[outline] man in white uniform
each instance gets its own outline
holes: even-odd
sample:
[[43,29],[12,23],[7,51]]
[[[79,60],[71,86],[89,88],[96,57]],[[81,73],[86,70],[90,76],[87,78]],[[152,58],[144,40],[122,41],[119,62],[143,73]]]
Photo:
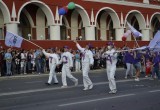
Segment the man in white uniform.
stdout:
[[50,53],[48,53],[43,49],[42,51],[44,55],[48,58],[49,58],[49,69],[50,69],[48,82],[45,84],[50,85],[51,85],[52,79],[53,77],[54,79],[54,84],[58,84],[58,82],[57,77],[55,72],[56,64],[57,66],[59,64],[59,60],[57,55],[54,51],[50,49]]
[[69,52],[69,47],[68,46],[64,46],[64,53],[63,53],[60,61],[60,65],[62,63],[63,64],[62,69],[62,84],[63,84],[62,88],[67,88],[68,87],[67,84],[66,77],[70,78],[75,84],[76,87],[78,84],[78,79],[76,79],[76,78],[72,76],[71,71],[71,69],[73,66],[72,54]]
[[112,42],[108,42],[108,49],[104,54],[104,55],[106,58],[106,69],[109,82],[109,87],[111,91],[108,93],[115,94],[117,91],[115,79],[116,63],[117,63],[117,53],[115,53],[115,51],[114,46]]
[[88,75],[88,73],[90,69],[90,68],[93,64],[94,63],[93,54],[89,49],[90,47],[90,45],[86,45],[86,46],[87,47],[83,48],[79,45],[77,41],[73,41],[76,43],[77,48],[81,51],[82,55],[82,69],[83,79],[84,89],[82,90],[89,90],[93,88],[93,84]]

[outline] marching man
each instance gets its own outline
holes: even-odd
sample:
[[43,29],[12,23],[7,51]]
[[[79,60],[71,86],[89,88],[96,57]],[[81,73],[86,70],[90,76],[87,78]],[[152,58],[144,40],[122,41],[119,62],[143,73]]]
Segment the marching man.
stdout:
[[71,69],[73,66],[72,54],[69,52],[69,47],[68,46],[64,46],[64,53],[63,53],[60,61],[60,65],[62,63],[63,64],[62,69],[62,84],[63,84],[62,88],[67,88],[68,87],[67,84],[66,77],[70,78],[75,84],[76,87],[78,84],[78,79],[76,79],[76,78],[72,76],[71,71]]
[[106,58],[106,69],[109,82],[109,87],[111,91],[108,93],[112,94],[115,94],[117,91],[115,79],[116,64],[117,62],[117,53],[115,53],[114,44],[112,42],[108,42],[108,50],[103,54]]
[[77,41],[73,41],[76,43],[77,48],[81,51],[82,55],[82,69],[83,79],[84,89],[82,90],[89,90],[93,88],[93,84],[88,75],[89,69],[90,71],[90,66],[92,66],[94,62],[93,55],[93,53],[89,50],[90,46],[91,45],[87,45],[85,46],[87,47],[83,48],[79,45]]
[[45,84],[50,85],[51,85],[52,79],[53,77],[54,79],[54,84],[58,84],[57,75],[56,77],[55,69],[57,64],[58,66],[59,62],[58,57],[56,53],[52,50],[50,48],[50,53],[48,53],[43,49],[42,51],[44,55],[48,58],[49,58],[49,69],[50,69],[48,82]]

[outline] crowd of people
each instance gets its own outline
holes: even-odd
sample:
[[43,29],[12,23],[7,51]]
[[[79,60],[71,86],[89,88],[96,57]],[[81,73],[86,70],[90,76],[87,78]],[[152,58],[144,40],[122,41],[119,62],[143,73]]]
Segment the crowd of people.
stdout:
[[49,70],[49,79],[47,83],[49,85],[51,84],[52,80],[53,77],[54,79],[54,83],[57,85],[58,81],[56,77],[56,73],[58,73],[62,72],[62,86],[63,88],[67,87],[66,77],[68,77],[76,84],[74,85],[78,85],[78,79],[77,79],[72,75],[70,71],[74,71],[78,72],[82,71],[84,87],[83,91],[84,90],[92,89],[93,88],[93,84],[91,80],[88,75],[89,70],[91,69],[95,69],[106,68],[107,70],[107,74],[109,82],[110,92],[111,93],[115,93],[117,92],[115,80],[115,72],[117,67],[123,67],[126,69],[126,73],[125,73],[124,77],[126,80],[130,74],[130,77],[135,77],[135,81],[139,81],[139,77],[141,72],[143,72],[147,75],[145,77],[153,76],[151,77],[153,78],[157,77],[160,81],[159,69],[160,55],[159,53],[155,51],[156,52],[151,51],[147,48],[143,50],[130,50],[129,47],[125,46],[120,49],[121,48],[116,48],[114,44],[112,42],[108,42],[106,46],[102,47],[95,47],[95,48],[90,44],[86,45],[86,47],[82,48],[78,43],[77,41],[73,41],[76,43],[77,49],[77,50],[70,49],[67,45],[62,48],[54,47],[56,48],[50,48],[45,50],[39,48],[35,50],[24,50],[8,48],[7,50],[3,49],[0,50],[0,70],[1,76],[9,76],[19,74],[40,74],[45,73]]
[[[1,76],[8,76],[22,74],[33,74],[31,73],[38,74],[44,73],[48,71],[49,71],[48,57],[47,59],[42,52],[42,49],[39,48],[34,50],[32,48],[31,50],[17,49],[7,48],[9,49],[1,49],[0,52],[0,70]],[[106,63],[104,59],[104,58],[101,57],[103,51],[105,47],[95,47],[97,48],[92,48],[91,50],[94,55],[94,64],[91,69],[96,69],[105,68]],[[82,55],[80,51],[78,50],[74,50],[70,48],[69,50],[72,54],[73,62],[73,66],[72,71],[77,71],[75,72],[81,71],[82,66],[81,65],[81,61]],[[60,59],[63,52],[64,52],[64,48],[60,48],[56,47],[54,48],[52,48],[46,49],[47,52],[56,51],[56,55],[57,54],[59,59]],[[122,55],[119,56],[119,61],[118,66],[123,66],[122,61]],[[62,68],[62,65],[58,66],[60,67],[56,67],[56,72],[60,73]]]

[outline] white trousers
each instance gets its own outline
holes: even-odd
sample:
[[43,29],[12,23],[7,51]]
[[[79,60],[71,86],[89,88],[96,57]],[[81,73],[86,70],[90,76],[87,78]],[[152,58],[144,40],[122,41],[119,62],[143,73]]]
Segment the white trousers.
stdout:
[[50,66],[50,71],[49,76],[48,83],[51,83],[52,82],[52,78],[53,78],[55,83],[58,83],[57,77],[55,71],[56,66],[57,65],[53,64],[51,65]]
[[62,70],[62,82],[63,86],[67,86],[67,84],[66,77],[67,77],[75,83],[79,80],[74,77],[73,76],[71,73],[71,71],[68,65],[63,65]]
[[90,68],[90,64],[88,63],[83,62],[82,64],[82,68],[83,80],[84,87],[87,88],[90,86],[88,85],[93,85],[93,84],[88,75]]
[[80,62],[76,61],[75,61],[76,71],[80,71],[80,65],[81,67]]
[[107,65],[107,71],[106,69],[107,73],[107,74],[109,82],[109,87],[111,91],[113,90],[117,90],[116,86],[115,77],[116,65],[112,65],[114,64],[110,65]]

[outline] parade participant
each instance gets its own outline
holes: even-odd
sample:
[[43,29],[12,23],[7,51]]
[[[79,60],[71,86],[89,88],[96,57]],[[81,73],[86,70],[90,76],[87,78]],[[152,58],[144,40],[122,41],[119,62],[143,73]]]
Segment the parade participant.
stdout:
[[135,50],[134,53],[134,59],[133,64],[136,70],[135,81],[139,81],[140,72],[141,66],[141,62],[142,54],[137,50]]
[[109,82],[109,87],[111,91],[108,93],[112,94],[115,94],[117,91],[115,79],[116,64],[117,62],[117,53],[114,51],[116,51],[114,47],[114,44],[112,42],[108,42],[108,47],[107,45],[108,50],[102,55],[106,57],[106,69]]
[[82,60],[82,69],[83,79],[84,89],[82,90],[89,90],[93,88],[93,84],[88,75],[90,68],[94,63],[93,55],[91,51],[89,50],[91,45],[86,45],[86,47],[84,48],[81,47],[75,39],[74,43],[75,41],[77,48],[81,51],[82,55],[81,62]]
[[124,61],[126,65],[127,68],[126,69],[125,79],[127,79],[127,77],[129,74],[130,72],[132,78],[133,76],[133,59],[134,61],[133,53],[128,49],[130,48],[127,48],[125,49],[129,51],[124,52]]
[[60,64],[59,63],[59,60],[57,55],[54,50],[50,50],[52,49],[48,50],[51,52],[49,53],[48,53],[43,49],[42,51],[44,55],[48,58],[49,58],[49,70],[50,70],[49,74],[49,78],[47,83],[45,84],[50,85],[51,85],[52,79],[53,77],[54,79],[54,84],[58,84],[57,76],[56,75],[55,71],[56,65]]
[[66,77],[70,78],[75,84],[76,87],[78,84],[78,79],[76,79],[76,78],[72,76],[71,71],[71,69],[73,66],[72,54],[69,52],[69,47],[68,46],[64,46],[64,52],[61,57],[60,64],[62,63],[63,64],[62,69],[62,84],[63,84],[62,88],[67,88],[68,87],[67,84]]
[[76,51],[75,58],[75,68],[76,72],[79,72],[81,67],[80,60],[80,55],[79,51]]
[[159,68],[159,64],[160,60],[158,54],[158,52],[154,52],[153,55],[153,69],[152,78],[155,74],[156,72],[156,76],[157,76],[159,81],[160,81],[160,77]]

